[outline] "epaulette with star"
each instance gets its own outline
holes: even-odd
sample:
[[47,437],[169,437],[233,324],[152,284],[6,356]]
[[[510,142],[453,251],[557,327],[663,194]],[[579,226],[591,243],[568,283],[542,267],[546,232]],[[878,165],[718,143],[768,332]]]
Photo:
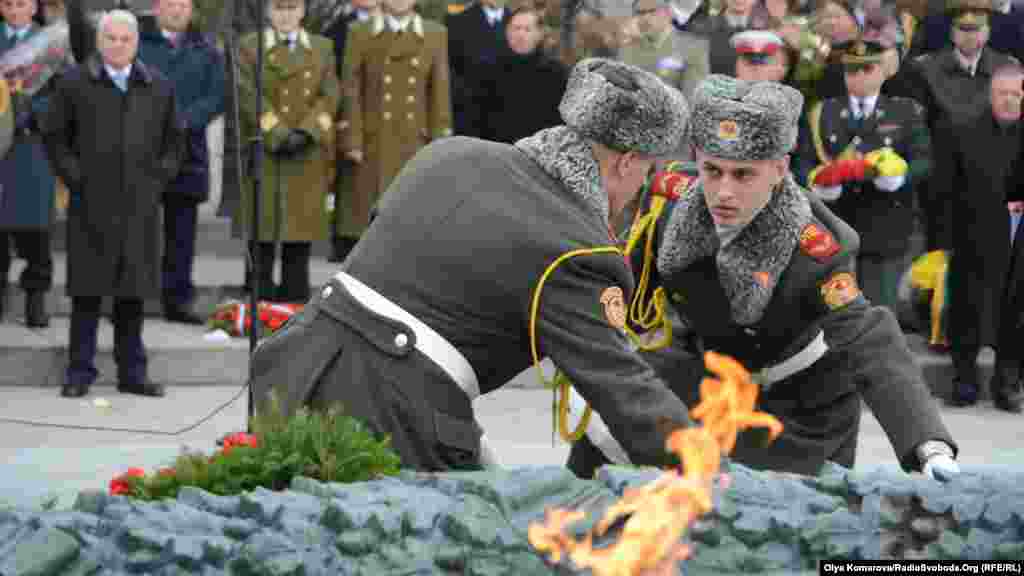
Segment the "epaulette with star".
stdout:
[[800,247],[803,252],[812,258],[822,263],[828,262],[833,256],[839,252],[841,248],[832,233],[819,224],[811,223],[804,227],[800,234]]

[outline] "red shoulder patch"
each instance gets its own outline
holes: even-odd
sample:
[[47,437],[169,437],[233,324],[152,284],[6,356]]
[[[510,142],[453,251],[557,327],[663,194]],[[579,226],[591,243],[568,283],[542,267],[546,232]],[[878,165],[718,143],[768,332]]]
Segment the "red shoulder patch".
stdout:
[[801,248],[806,254],[820,262],[826,262],[840,250],[840,246],[831,233],[817,224],[811,223],[804,227],[800,234],[800,244]]
[[661,171],[655,174],[652,183],[652,194],[675,200],[681,197],[689,185],[691,179],[688,175],[672,172]]

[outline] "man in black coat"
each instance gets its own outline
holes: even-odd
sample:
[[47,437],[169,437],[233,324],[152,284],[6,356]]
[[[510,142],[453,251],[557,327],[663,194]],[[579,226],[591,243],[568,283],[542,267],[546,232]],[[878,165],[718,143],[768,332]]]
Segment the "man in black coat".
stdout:
[[[938,128],[944,140],[957,143],[934,151],[934,177],[931,182],[935,197],[943,200],[940,248],[952,251],[949,273],[950,305],[950,335],[956,378],[952,403],[961,407],[977,402],[979,379],[977,356],[981,346],[995,345],[1002,315],[1000,307],[1010,262],[1010,218],[1007,203],[1021,199],[1018,183],[1022,131],[1020,125],[1020,102],[1024,69],[1017,65],[1008,65],[995,71],[991,81],[989,105],[981,115],[945,123]],[[1004,382],[997,378],[991,382],[993,398],[1006,401],[1016,381]],[[1015,341],[1008,352],[1021,344]]]
[[561,124],[558,108],[568,80],[568,71],[562,63],[549,57],[539,47],[542,36],[540,13],[531,5],[514,9],[506,18],[506,35],[509,45],[502,49],[497,65],[485,68],[481,77],[478,103],[474,112],[478,114],[481,138],[511,144],[540,130]]
[[476,109],[480,78],[491,68],[497,66],[498,56],[507,45],[505,35],[505,11],[502,0],[479,0],[463,11],[445,15],[445,25],[448,30],[448,55],[451,68],[451,98],[453,110],[454,134],[480,137],[479,113]]
[[43,129],[51,163],[71,192],[67,223],[67,293],[72,299],[68,365],[62,395],[76,398],[86,394],[97,376],[94,360],[102,297],[114,297],[115,356],[118,367],[118,388],[121,392],[154,396],[164,395],[162,386],[147,379],[147,360],[142,339],[143,301],[161,296],[161,233],[160,202],[166,186],[176,177],[181,162],[183,137],[176,109],[173,85],[155,70],[135,58],[139,39],[138,21],[131,13],[115,9],[102,17],[97,51],[59,80]]
[[[1014,231],[1010,269],[1002,299],[1000,323],[996,347],[996,363],[992,381],[990,385],[993,391],[1000,391],[993,397],[997,408],[1013,413],[1021,413],[1024,408],[1024,390],[1022,390],[1022,380],[1024,364],[1024,348],[1020,344],[1024,339],[1024,236],[1019,225]],[[1008,203],[1011,212],[1019,218],[1024,212],[1024,198],[1017,193],[1018,199]],[[1020,183],[1015,189],[1020,191]]]

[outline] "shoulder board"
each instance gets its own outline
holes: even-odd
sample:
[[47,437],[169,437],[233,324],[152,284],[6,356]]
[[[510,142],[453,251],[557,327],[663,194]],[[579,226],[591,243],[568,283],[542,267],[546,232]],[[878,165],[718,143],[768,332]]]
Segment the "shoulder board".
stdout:
[[855,276],[850,272],[844,272],[833,273],[823,284],[820,289],[822,298],[826,306],[831,310],[835,310],[843,307],[858,299],[861,293],[856,281]]
[[800,246],[802,251],[809,256],[820,262],[825,263],[829,261],[833,256],[839,252],[841,247],[830,231],[820,224],[816,223],[810,223],[804,227],[800,234]]
[[450,15],[457,15],[462,13],[468,8],[468,4],[447,4],[447,13]]
[[661,171],[656,173],[652,181],[652,195],[661,196],[671,200],[675,200],[681,197],[685,193],[693,179],[693,178],[685,174],[675,172]]

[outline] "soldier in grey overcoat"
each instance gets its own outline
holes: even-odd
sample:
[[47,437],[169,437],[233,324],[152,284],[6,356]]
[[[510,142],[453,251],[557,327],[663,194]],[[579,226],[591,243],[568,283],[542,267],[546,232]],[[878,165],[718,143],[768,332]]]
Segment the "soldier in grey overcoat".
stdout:
[[[689,332],[672,343],[681,360],[661,363],[663,375],[684,402],[693,406],[699,395],[686,356],[701,358],[705,349],[732,356],[751,371],[762,386],[757,409],[775,416],[783,422],[784,432],[769,445],[761,429],[742,432],[732,455],[736,461],[755,468],[815,474],[827,460],[853,468],[863,399],[884,427],[903,470],[921,470],[935,478],[947,478],[959,471],[954,459],[957,449],[890,310],[871,306],[860,293],[854,273],[858,234],[798,185],[789,172],[789,154],[795,143],[803,98],[797,90],[772,82],[751,83],[714,74],[699,85],[694,97],[690,136],[697,151],[698,178],[660,214],[650,259],[634,260],[634,272],[651,271],[651,287],[662,287]],[[587,437],[574,444],[568,464],[579,476],[589,477],[605,460],[609,451],[595,449],[592,442],[601,432],[588,428]]]
[[582,60],[574,69],[559,109],[566,125],[545,129],[512,145],[462,137],[445,138],[427,146],[413,157],[382,197],[376,217],[339,271],[287,325],[263,342],[253,357],[253,386],[260,407],[274,387],[286,414],[305,404],[320,409],[339,401],[346,413],[365,421],[376,434],[388,434],[405,467],[428,471],[480,467],[482,431],[475,420],[472,402],[477,395],[495,390],[540,357],[550,357],[594,407],[636,463],[669,464],[664,445],[668,432],[689,422],[686,407],[628,344],[623,304],[633,287],[632,274],[609,232],[611,222],[636,193],[656,157],[675,150],[685,130],[688,107],[682,95],[645,71],[607,59]]

